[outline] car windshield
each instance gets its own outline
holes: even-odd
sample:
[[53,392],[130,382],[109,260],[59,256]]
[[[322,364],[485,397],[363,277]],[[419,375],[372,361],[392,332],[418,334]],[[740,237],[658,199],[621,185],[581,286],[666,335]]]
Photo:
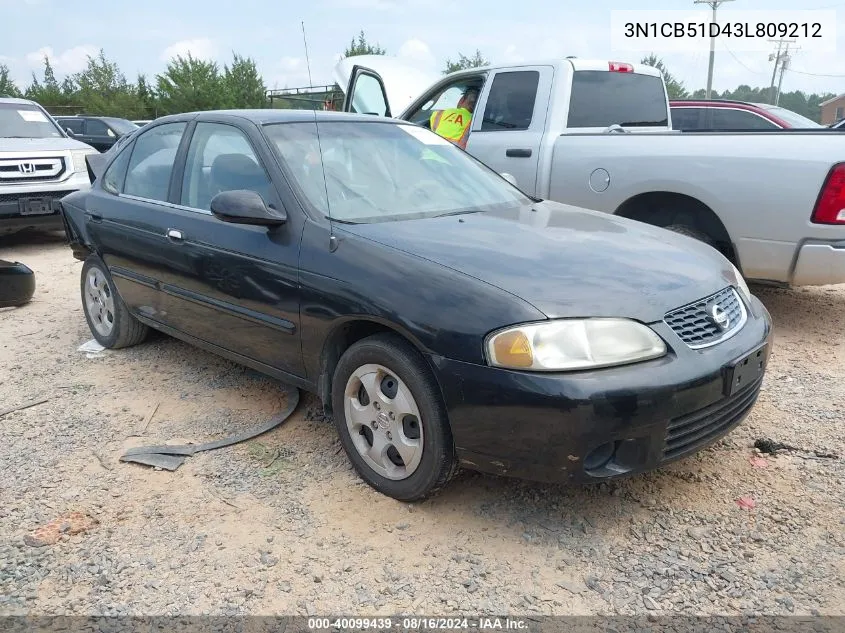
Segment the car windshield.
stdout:
[[108,119],[108,122],[113,129],[121,134],[127,134],[139,128],[139,126],[130,121],[123,119]]
[[64,136],[60,130],[45,114],[41,109],[33,105],[17,103],[0,103],[0,138],[63,138]]
[[761,107],[787,122],[791,127],[800,128],[818,128],[823,127],[818,123],[793,111],[777,106],[761,104]]
[[335,122],[304,122],[272,124],[265,126],[267,136],[301,192],[318,211],[336,220],[354,223],[393,221],[490,210],[530,203],[530,199],[505,180],[449,142],[429,131],[415,125],[381,122],[341,121]]

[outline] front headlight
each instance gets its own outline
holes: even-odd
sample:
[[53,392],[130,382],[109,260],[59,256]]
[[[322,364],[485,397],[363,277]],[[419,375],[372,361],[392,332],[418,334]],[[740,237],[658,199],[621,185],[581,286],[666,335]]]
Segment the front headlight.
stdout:
[[620,318],[595,318],[591,319],[566,319],[516,326],[495,333],[486,340],[486,349],[489,364],[503,368],[538,371],[560,371],[599,368],[642,361],[663,356],[666,352],[665,342],[648,327],[632,320]]
[[746,301],[750,302],[752,296],[748,286],[742,275],[738,269],[735,265],[731,264],[733,271],[735,284],[737,288],[743,296]]
[[87,171],[87,165],[85,159],[86,156],[90,154],[98,153],[97,151],[92,149],[93,150],[72,150],[73,167],[75,172],[83,172]]

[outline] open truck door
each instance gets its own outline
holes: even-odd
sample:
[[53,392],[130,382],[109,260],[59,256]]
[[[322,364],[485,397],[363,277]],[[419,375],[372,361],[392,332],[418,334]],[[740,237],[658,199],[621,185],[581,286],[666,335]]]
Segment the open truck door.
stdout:
[[395,57],[380,55],[363,55],[345,58],[336,65],[333,73],[336,84],[344,91],[343,111],[391,117],[398,117],[428,87],[436,82],[441,76],[434,72],[422,69]]

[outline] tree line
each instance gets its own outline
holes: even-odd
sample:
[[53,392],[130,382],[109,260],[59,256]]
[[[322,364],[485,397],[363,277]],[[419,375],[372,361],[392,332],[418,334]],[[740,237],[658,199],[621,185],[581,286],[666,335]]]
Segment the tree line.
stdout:
[[[220,66],[217,62],[195,58],[190,54],[171,58],[163,72],[150,78],[141,73],[132,82],[101,49],[98,55],[88,57],[85,69],[58,81],[49,57],[45,56],[40,79],[34,72],[27,88],[20,89],[11,79],[8,67],[0,63],[0,96],[21,96],[38,102],[54,115],[82,113],[131,119],[145,119],[188,111],[271,107],[312,109],[327,101],[337,102],[340,89],[336,84],[323,93],[299,97],[285,95],[268,102],[266,85],[253,59],[233,53],[231,61]],[[815,121],[820,121],[820,102],[835,96],[831,93],[808,95],[800,91],[780,93],[779,104]],[[669,72],[662,59],[650,54],[640,62],[659,68],[664,78],[670,98],[704,98],[705,90],[689,91],[684,84]],[[735,91],[713,92],[713,98],[719,98],[769,103],[771,94],[768,87],[756,88],[741,84]],[[370,43],[362,30],[346,47],[342,57],[362,55],[387,55],[387,51],[377,43]],[[472,54],[459,53],[456,59],[448,58],[442,70],[443,74],[465,69],[488,65],[489,61],[477,50]]]
[[[821,103],[837,95],[829,92],[818,94],[807,94],[801,91],[781,92],[778,101],[778,105],[817,122],[821,120]],[[660,70],[666,84],[668,94],[670,99],[706,99],[706,89],[700,89],[690,92],[683,83],[669,72],[663,60],[652,54],[642,58],[641,63],[652,66]],[[753,87],[743,84],[733,90],[726,90],[721,93],[715,90],[711,92],[711,98],[733,100],[760,103],[773,103],[773,93],[770,87]]]

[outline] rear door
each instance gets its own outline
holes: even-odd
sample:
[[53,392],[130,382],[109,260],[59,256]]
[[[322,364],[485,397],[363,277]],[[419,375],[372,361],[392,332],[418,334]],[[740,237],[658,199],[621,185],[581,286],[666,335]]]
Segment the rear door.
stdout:
[[554,77],[554,68],[550,66],[527,66],[494,71],[486,82],[474,115],[466,151],[498,172],[512,175],[518,187],[527,194],[533,195],[536,191],[538,158],[545,129],[551,88]]
[[86,226],[94,244],[107,266],[122,298],[130,310],[161,322],[165,320],[159,288],[166,270],[175,264],[166,249],[166,217],[172,172],[182,137],[186,127],[186,122],[174,122],[156,126],[139,134],[137,138],[122,148],[93,188],[86,202]]

